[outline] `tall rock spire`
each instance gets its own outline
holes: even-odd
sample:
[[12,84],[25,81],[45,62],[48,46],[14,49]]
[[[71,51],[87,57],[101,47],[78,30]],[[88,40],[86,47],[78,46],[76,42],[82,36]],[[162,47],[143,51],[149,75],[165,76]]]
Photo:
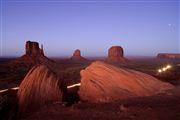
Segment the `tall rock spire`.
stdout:
[[41,43],[41,54],[44,55],[43,43],[42,45]]

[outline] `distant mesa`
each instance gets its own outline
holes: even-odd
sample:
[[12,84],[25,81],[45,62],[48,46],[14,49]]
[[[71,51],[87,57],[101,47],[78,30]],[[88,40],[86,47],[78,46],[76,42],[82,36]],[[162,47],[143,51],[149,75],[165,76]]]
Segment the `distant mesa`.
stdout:
[[83,69],[80,73],[81,77],[81,85],[79,91],[80,98],[85,101],[94,102],[109,102],[120,99],[125,99],[133,97],[144,96],[149,96],[157,94],[164,92],[169,89],[172,89],[173,87],[171,84],[163,82],[147,74],[133,70],[124,68],[119,68],[103,62],[97,61],[98,62],[94,62],[84,70]]
[[44,53],[43,46],[42,44],[40,49],[39,47],[39,43],[34,41],[27,41],[25,45],[25,54],[19,58],[11,62],[14,64],[23,64],[27,66],[33,66],[39,64],[48,64],[53,62],[53,61],[46,57]]
[[46,104],[51,103],[57,101],[62,101],[62,91],[63,90],[59,89],[64,87],[59,87],[63,84],[62,83],[57,76],[51,69],[44,65],[36,65],[38,66],[34,66],[28,73],[22,82],[19,87],[18,93],[17,94],[18,98],[19,112],[22,113],[32,112],[32,111],[37,109]]
[[157,58],[162,59],[180,59],[180,54],[166,53],[159,53],[157,56]]
[[41,50],[39,47],[39,43],[37,42],[27,41],[26,44],[25,49],[26,47],[25,51],[26,49],[26,55],[36,56],[40,55],[44,56],[43,44],[42,46],[41,44]]
[[74,52],[72,58],[71,56],[71,60],[78,61],[86,61],[87,59],[81,56],[81,51],[78,49],[77,48]]
[[127,61],[125,57],[124,56],[124,51],[122,47],[120,46],[111,46],[113,47],[109,48],[108,52],[108,56],[107,61],[110,62],[126,62]]

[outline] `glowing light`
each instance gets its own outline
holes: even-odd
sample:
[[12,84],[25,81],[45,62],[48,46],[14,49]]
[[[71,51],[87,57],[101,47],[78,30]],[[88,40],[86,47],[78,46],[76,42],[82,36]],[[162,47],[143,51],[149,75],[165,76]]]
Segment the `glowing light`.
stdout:
[[10,89],[14,90],[18,90],[20,88],[18,87],[15,87]]
[[74,84],[66,87],[68,88],[68,89],[73,87],[80,86],[82,84],[80,83],[76,83],[78,84]]
[[168,69],[166,68],[162,68],[162,71],[166,71]]
[[5,91],[12,90],[18,90],[19,88],[20,87],[16,87],[8,89],[0,90],[0,93],[7,92]]
[[[7,92],[5,91],[12,90],[18,90],[19,88],[20,87],[16,87],[8,89],[0,90],[0,93]],[[74,84],[66,87],[69,88],[67,89],[72,88],[78,86],[82,85],[80,84],[82,83],[76,83],[78,84]]]
[[166,68],[169,69],[173,66],[170,65],[167,65]]
[[158,69],[158,72],[161,73],[163,71],[160,69]]
[[5,90],[0,90],[0,94],[1,93],[8,91],[8,89],[3,89]]
[[159,71],[157,72],[161,73],[166,71],[171,68],[173,67],[171,65],[167,65],[167,66],[157,70]]

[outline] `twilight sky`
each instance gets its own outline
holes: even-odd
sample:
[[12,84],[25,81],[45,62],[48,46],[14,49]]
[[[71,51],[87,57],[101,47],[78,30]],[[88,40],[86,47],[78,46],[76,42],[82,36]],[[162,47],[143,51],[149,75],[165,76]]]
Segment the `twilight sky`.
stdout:
[[106,56],[108,48],[114,45],[119,45],[123,47],[126,55],[141,56],[155,56],[156,54],[161,52],[176,53],[180,53],[180,38],[179,33],[180,0],[1,0],[1,12],[0,18],[1,22],[0,26],[1,30],[0,39],[1,39],[0,52],[0,56],[21,56],[24,52],[24,45],[27,40],[36,41],[44,45],[45,53],[48,56],[71,56],[72,52],[77,48],[79,48],[84,56]]

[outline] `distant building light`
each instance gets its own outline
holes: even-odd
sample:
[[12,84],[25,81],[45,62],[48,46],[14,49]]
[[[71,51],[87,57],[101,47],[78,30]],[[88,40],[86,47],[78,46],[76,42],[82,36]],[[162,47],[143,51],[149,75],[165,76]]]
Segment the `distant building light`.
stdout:
[[162,71],[166,71],[167,69],[166,68],[162,68]]
[[158,69],[158,73],[160,73],[164,72],[169,69],[173,67],[171,65],[167,65],[167,66],[160,69]]
[[157,71],[160,73],[163,71],[160,69]]
[[166,68],[169,69],[173,66],[170,65],[167,65]]

